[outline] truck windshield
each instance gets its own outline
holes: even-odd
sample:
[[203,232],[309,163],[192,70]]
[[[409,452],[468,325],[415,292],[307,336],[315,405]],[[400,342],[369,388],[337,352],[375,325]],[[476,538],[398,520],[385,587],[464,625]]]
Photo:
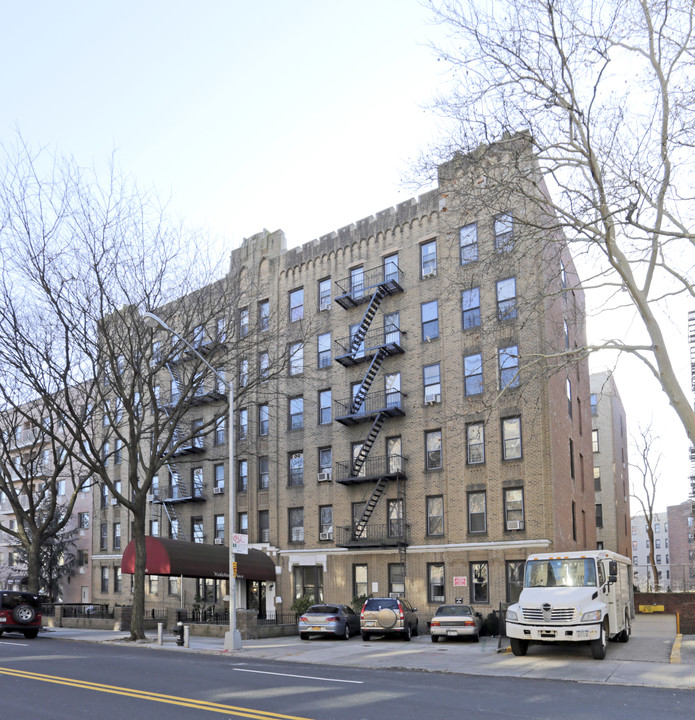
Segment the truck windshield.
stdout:
[[560,586],[569,587],[596,586],[596,571],[595,560],[588,558],[581,558],[577,559],[565,559],[533,560],[527,561],[526,566],[524,587],[545,587]]

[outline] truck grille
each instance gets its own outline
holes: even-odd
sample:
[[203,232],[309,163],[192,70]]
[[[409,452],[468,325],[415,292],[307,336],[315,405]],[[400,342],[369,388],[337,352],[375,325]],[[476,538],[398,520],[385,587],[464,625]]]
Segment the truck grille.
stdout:
[[573,621],[575,610],[573,607],[565,608],[552,608],[548,611],[540,607],[537,608],[525,607],[522,610],[524,620],[530,622],[545,622],[568,623]]

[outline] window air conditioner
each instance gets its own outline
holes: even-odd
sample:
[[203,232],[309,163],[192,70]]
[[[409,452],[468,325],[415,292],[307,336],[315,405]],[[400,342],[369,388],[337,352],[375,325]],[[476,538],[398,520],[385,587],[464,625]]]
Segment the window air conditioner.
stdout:
[[436,395],[431,395],[427,397],[426,396],[425,404],[428,405],[432,405],[439,404],[441,401],[441,395],[439,394],[434,394]]
[[223,545],[224,543],[224,539],[222,538],[215,538],[214,540],[214,544],[217,545]]
[[331,532],[324,532],[320,533],[319,538],[321,540],[332,540],[333,538],[333,533]]
[[330,482],[331,480],[331,472],[329,471],[325,471],[323,472],[319,472],[318,475],[318,482]]
[[507,522],[507,530],[519,530],[523,529],[523,521],[515,520],[510,520],[508,521]]
[[118,504],[118,500],[115,498],[114,497],[111,501],[112,506],[113,505],[117,505]]
[[436,277],[436,270],[432,270],[423,274],[423,279],[432,278],[432,277]]
[[222,487],[216,487],[214,488],[213,489],[213,494],[223,494],[224,490],[224,488]]

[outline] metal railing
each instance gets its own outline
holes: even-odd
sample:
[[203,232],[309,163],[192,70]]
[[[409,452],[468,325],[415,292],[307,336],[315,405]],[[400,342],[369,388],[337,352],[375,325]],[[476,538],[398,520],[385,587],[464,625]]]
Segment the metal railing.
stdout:
[[80,603],[66,603],[61,605],[62,609],[62,616],[65,618],[75,618],[79,617],[94,618],[113,618],[114,614],[113,609],[109,610],[109,606],[106,604]]
[[228,609],[224,609],[212,607],[198,609],[182,609],[177,611],[177,621],[187,622],[195,624],[212,624],[225,625],[229,623],[229,613]]
[[257,625],[275,625],[290,624],[288,625],[296,624],[298,620],[298,614],[292,611],[286,612],[280,612],[268,611],[263,615],[259,614],[257,621]]

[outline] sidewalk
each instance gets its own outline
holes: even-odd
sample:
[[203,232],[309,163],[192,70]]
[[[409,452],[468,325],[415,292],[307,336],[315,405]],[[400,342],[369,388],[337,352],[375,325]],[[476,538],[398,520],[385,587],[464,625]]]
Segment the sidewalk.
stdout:
[[234,660],[248,658],[338,666],[370,667],[384,669],[401,669],[489,676],[514,677],[685,689],[695,689],[695,636],[676,636],[674,618],[670,616],[637,616],[629,644],[609,643],[606,659],[599,661],[593,659],[587,646],[531,646],[526,657],[515,657],[507,650],[498,653],[498,638],[484,637],[477,643],[458,641],[432,644],[429,635],[418,636],[410,644],[388,639],[374,639],[366,643],[355,637],[346,642],[320,637],[303,642],[297,636],[244,641],[241,649],[232,653],[225,652],[223,639],[190,636],[188,648],[177,646],[173,634],[164,632],[163,645],[157,645],[157,631],[148,633],[148,641],[130,643],[125,632],[56,628],[47,628],[39,635],[42,640],[60,639],[102,643],[112,642],[151,649],[164,649],[181,653],[200,653],[215,654]]

